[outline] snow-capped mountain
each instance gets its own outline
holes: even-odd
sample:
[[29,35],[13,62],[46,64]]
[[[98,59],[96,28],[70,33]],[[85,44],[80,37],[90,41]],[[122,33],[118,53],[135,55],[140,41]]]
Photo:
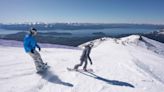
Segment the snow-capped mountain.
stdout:
[[[76,64],[80,62],[79,60],[83,49],[67,49],[66,47],[62,48],[42,48],[41,55],[44,61],[49,63],[50,69],[43,75],[36,74],[35,67],[33,61],[29,55],[25,53],[23,47],[16,47],[0,45],[0,57],[1,55],[0,64],[0,81],[1,87],[0,85],[1,92],[163,92],[164,88],[164,73],[163,69],[164,65],[164,44],[158,42],[141,36],[135,35],[118,39],[112,38],[103,38],[92,41],[94,44],[94,48],[92,49],[91,56],[93,62],[93,66],[89,65],[88,68],[94,69],[92,73],[82,72],[71,72],[66,69],[68,67],[72,67]],[[86,44],[91,42],[86,42],[78,47],[82,47]]]
[[162,29],[157,33],[162,34],[164,35],[164,29]]

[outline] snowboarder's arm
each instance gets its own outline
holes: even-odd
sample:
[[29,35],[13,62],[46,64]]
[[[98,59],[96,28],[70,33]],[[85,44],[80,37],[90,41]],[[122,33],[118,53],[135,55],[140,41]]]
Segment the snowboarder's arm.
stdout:
[[89,55],[88,58],[89,60],[91,65],[92,65],[92,61]]
[[37,43],[36,46],[39,50],[40,52],[41,50],[41,49],[39,45]]
[[90,53],[91,49],[89,48],[87,51],[87,56],[89,60],[91,65],[92,65],[92,61],[90,57]]

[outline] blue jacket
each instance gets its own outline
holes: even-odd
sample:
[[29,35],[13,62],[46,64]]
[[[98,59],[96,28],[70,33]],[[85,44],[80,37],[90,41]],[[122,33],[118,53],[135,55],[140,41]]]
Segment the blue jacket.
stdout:
[[40,48],[41,47],[37,44],[36,39],[31,35],[29,34],[25,36],[24,39],[24,48],[26,52],[31,52],[32,48],[34,51],[36,47]]

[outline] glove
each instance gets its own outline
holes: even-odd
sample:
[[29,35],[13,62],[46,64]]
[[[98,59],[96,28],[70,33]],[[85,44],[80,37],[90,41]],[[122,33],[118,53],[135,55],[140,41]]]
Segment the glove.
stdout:
[[34,51],[35,50],[31,49],[31,53],[34,53]]
[[92,65],[92,61],[90,61],[91,66]]
[[41,50],[41,49],[39,45],[37,43],[36,46],[37,47],[40,52]]
[[38,47],[39,51],[41,51],[41,49],[42,48]]

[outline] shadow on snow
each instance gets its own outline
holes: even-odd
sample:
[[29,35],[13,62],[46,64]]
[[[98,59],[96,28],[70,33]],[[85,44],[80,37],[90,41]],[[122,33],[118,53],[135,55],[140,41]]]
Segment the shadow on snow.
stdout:
[[41,75],[43,79],[47,80],[47,81],[52,83],[59,84],[66,86],[73,87],[73,84],[66,82],[62,81],[59,77],[51,72],[52,71],[47,70],[46,72],[38,74]]
[[[110,80],[97,75],[91,72],[88,72],[86,73],[78,71],[78,72],[90,77],[94,78],[101,81],[105,82],[112,85],[123,86],[132,87],[130,88],[135,88],[132,84],[125,82],[114,80]],[[90,74],[87,74],[88,73]]]

